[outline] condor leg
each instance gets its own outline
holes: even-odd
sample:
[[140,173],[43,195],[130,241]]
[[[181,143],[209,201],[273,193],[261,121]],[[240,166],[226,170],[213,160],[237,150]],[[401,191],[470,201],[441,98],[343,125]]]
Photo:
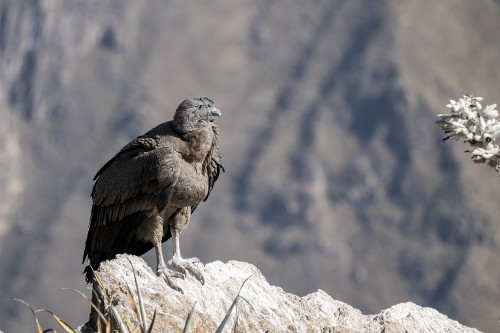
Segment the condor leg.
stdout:
[[181,233],[185,228],[189,222],[191,207],[186,207],[177,212],[170,220],[170,230],[172,235],[173,249],[173,256],[169,263],[174,269],[181,273],[185,275],[188,270],[193,275],[203,284],[205,283],[203,275],[201,271],[198,267],[201,261],[197,258],[182,258],[180,250],[180,237]]
[[182,289],[174,282],[173,278],[184,278],[184,275],[180,272],[169,269],[165,263],[163,257],[161,245],[161,241],[154,245],[156,254],[157,264],[157,275],[163,277],[167,284],[173,289],[183,293]]

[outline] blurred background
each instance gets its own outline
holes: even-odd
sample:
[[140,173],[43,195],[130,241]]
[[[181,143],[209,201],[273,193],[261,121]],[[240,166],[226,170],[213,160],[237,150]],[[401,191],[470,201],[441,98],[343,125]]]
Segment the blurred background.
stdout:
[[[89,197],[95,172],[127,142],[160,123],[171,119],[176,106],[186,97],[210,96],[222,111],[220,144],[227,172],[218,181],[208,202],[199,206],[180,242],[184,257],[198,256],[203,262],[238,260],[255,264],[271,283],[302,296],[320,289],[370,315],[397,303],[409,301],[434,308],[460,322],[487,332],[500,331],[500,204],[500,179],[493,169],[471,163],[464,144],[450,141],[442,142],[435,114],[448,112],[444,105],[466,93],[484,97],[484,104],[500,102],[500,2],[491,0],[317,1],[289,1],[43,0],[0,0],[0,331],[29,332],[36,330],[29,310],[12,299],[22,298],[34,307],[50,309],[75,326],[86,322],[90,306],[80,296],[60,288],[75,288],[86,292],[81,263],[91,204]],[[57,325],[41,313],[45,327]],[[151,252],[144,257],[154,265]]]

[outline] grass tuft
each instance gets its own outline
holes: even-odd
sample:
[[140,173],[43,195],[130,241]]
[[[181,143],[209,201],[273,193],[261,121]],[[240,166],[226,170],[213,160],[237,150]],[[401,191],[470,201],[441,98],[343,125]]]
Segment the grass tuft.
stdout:
[[192,322],[195,308],[197,302],[196,301],[188,314],[185,325],[183,332],[184,333],[188,333],[191,326],[192,326]]
[[[91,307],[97,312],[101,320],[106,324],[107,322],[107,320],[103,313],[100,310],[87,296],[80,291],[76,289],[70,288],[63,288],[63,290],[70,290],[74,291],[79,294],[90,303]],[[95,293],[94,289],[92,292]]]
[[54,319],[67,331],[65,332],[72,333],[76,333],[76,330],[74,329],[62,319],[50,310],[42,309],[44,310],[40,310],[51,314]]
[[137,278],[137,275],[134,267],[131,261],[129,260],[128,260],[132,268],[132,270],[136,287],[138,300],[139,304],[140,316],[138,318],[140,322],[141,331],[142,333],[146,333],[148,331],[148,327],[146,314],[145,309],[143,302],[142,296]]
[[35,310],[26,302],[20,299],[15,299],[13,300],[21,303],[28,307],[31,311],[35,320],[38,333],[42,333],[45,331],[43,331],[38,319],[36,315],[37,312],[39,312],[39,310]]
[[[237,304],[240,297],[240,294],[243,287],[246,283],[253,275],[253,274],[247,278],[245,279],[240,288],[238,292],[236,297],[232,303],[225,316],[223,320],[216,331],[216,333],[222,333],[223,330],[231,314],[233,309]],[[236,322],[238,321],[235,321],[235,328],[236,326]]]
[[[97,333],[109,333],[113,332],[126,333],[134,333],[138,332],[145,333],[152,333],[157,319],[157,311],[155,308],[150,325],[148,325],[146,312],[136,271],[131,262],[129,261],[131,265],[134,277],[135,287],[138,302],[135,301],[132,290],[127,283],[127,294],[130,305],[140,325],[131,329],[125,324],[117,310],[112,304],[112,296],[99,278],[96,272],[92,269],[96,281],[99,289],[109,306],[109,310],[106,315],[100,310],[98,305],[94,304],[85,294],[78,290],[70,288],[63,288],[63,290],[71,290],[77,293],[87,301],[98,314],[97,323]],[[37,333],[58,332],[52,328],[43,330],[36,313],[45,312],[49,313],[56,322],[68,333],[74,333],[78,332],[65,321],[53,312],[49,310],[43,309],[35,310],[26,302],[17,298],[15,301],[22,303],[31,310],[37,329]],[[225,316],[215,333],[222,333],[235,307],[236,307],[236,318],[238,314],[237,304],[240,298],[241,291],[246,282],[254,275],[252,274],[244,280],[235,298],[227,311]],[[196,301],[187,316],[184,328],[182,333],[187,333],[191,331],[196,304]],[[237,325],[237,317],[232,331],[235,332]],[[93,288],[92,293],[97,295],[97,291]]]

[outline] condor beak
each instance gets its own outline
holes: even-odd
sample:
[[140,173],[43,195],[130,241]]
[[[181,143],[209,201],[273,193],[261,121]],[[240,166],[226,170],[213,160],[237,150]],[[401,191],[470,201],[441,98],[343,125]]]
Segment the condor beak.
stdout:
[[212,117],[220,117],[221,115],[221,111],[217,108],[212,106],[209,114]]

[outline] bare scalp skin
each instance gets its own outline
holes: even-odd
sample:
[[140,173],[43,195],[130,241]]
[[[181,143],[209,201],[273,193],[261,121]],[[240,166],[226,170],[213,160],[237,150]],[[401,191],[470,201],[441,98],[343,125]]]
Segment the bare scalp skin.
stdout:
[[[218,147],[218,128],[209,117],[220,116],[220,110],[214,107],[213,101],[205,97],[184,100],[177,109],[173,120],[161,124],[126,145],[97,172],[91,197],[93,201],[89,228],[85,246],[83,260],[88,259],[91,266],[96,270],[102,261],[111,259],[120,253],[141,255],[154,247],[157,255],[157,270],[173,288],[179,289],[171,279],[190,271],[203,282],[203,276],[191,263],[196,260],[183,259],[180,254],[179,237],[189,222],[191,214],[200,203],[207,199],[220,172],[224,170]],[[174,272],[166,267],[161,248],[161,243],[173,238],[174,255],[168,264],[179,272]],[[92,281],[92,270],[87,266],[85,270],[87,281]]]

